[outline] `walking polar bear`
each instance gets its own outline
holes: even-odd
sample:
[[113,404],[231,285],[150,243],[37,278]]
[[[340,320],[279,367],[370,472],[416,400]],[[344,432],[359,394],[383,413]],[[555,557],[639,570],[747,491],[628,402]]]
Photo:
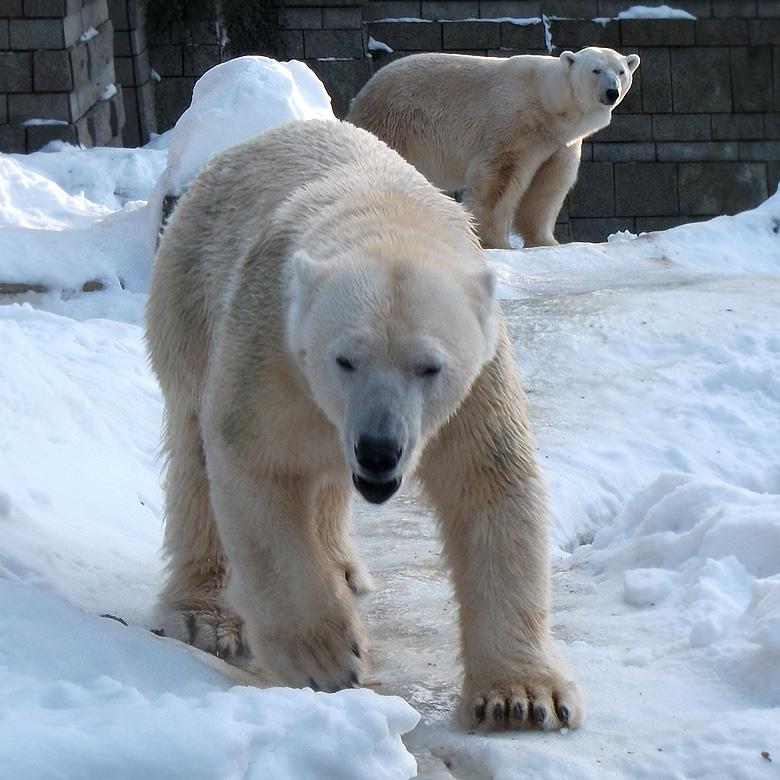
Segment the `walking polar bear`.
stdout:
[[576,53],[565,51],[559,56],[523,55],[503,58],[437,53],[412,55],[396,60],[376,73],[353,100],[347,119],[388,143],[438,187],[448,192],[463,191],[463,202],[474,215],[484,248],[509,248],[510,226],[521,236],[525,247],[558,244],[553,234],[558,213],[578,174],[582,140],[610,123],[612,111],[626,95],[641,59],[634,53],[626,57],[611,49],[588,47]]
[[459,606],[464,672],[463,709],[467,722],[487,729],[576,726],[584,719],[580,695],[554,645],[548,623],[549,577],[546,499],[505,328],[494,295],[494,281],[466,213],[387,146],[363,130],[335,121],[289,122],[217,155],[189,186],[164,233],[153,272],[147,310],[147,343],[165,400],[164,452],[167,458],[165,547],[170,567],[158,607],[164,633],[231,660],[273,673],[281,683],[330,691],[359,684],[365,663],[365,640],[354,596],[371,582],[351,543],[349,510],[353,485],[369,502],[384,503],[414,471],[437,515]]

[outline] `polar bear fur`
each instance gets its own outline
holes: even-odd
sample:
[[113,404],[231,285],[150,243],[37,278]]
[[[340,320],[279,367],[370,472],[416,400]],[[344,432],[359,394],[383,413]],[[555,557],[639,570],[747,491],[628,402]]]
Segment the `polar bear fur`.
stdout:
[[640,60],[634,53],[626,57],[611,49],[588,47],[576,53],[565,51],[559,56],[525,55],[501,58],[439,53],[414,54],[394,61],[376,73],[353,100],[347,120],[373,133],[401,154],[437,186],[448,192],[463,191],[463,202],[474,215],[484,248],[508,248],[510,226],[521,236],[525,247],[558,244],[553,234],[558,213],[578,174],[583,139],[610,123],[612,111],[627,94]]
[[165,400],[164,453],[167,459],[164,547],[170,564],[158,607],[163,632],[240,664],[272,673],[281,683],[330,691],[359,684],[365,665],[365,639],[353,594],[370,583],[349,538],[353,484],[368,500],[381,504],[414,472],[437,515],[458,601],[464,666],[463,709],[468,722],[486,729],[575,726],[584,718],[580,696],[552,642],[548,625],[549,577],[546,499],[504,324],[493,293],[494,281],[465,211],[375,137],[346,123],[313,120],[287,123],[218,155],[205,167],[182,198],[162,238],[153,273],[147,311],[147,343]]

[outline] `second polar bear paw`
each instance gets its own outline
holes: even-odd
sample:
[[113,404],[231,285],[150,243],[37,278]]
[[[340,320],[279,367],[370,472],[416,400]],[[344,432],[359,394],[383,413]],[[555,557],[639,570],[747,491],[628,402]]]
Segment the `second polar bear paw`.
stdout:
[[464,692],[463,703],[464,717],[469,726],[487,731],[520,730],[530,729],[553,730],[564,728],[577,728],[584,720],[584,708],[580,691],[576,684],[553,671],[547,670],[522,676],[517,682],[499,685],[472,686]]

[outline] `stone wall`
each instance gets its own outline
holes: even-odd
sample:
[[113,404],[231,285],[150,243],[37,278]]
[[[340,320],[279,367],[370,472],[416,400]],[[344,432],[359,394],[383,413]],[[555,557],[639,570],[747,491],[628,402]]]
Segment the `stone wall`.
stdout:
[[[780,173],[780,0],[674,0],[668,4],[691,13],[696,19],[614,19],[632,0],[257,0],[276,4],[279,35],[278,48],[255,52],[308,63],[332,95],[335,114],[344,117],[351,99],[373,73],[393,58],[420,51],[445,51],[502,56],[520,53],[548,53],[597,44],[639,54],[643,59],[630,94],[616,110],[612,125],[586,141],[578,182],[561,215],[557,233],[564,240],[601,240],[616,230],[646,231],[754,207],[776,190]],[[117,143],[127,111],[126,144],[145,144],[151,132],[170,129],[189,103],[193,85],[204,71],[229,57],[229,31],[215,16],[213,0],[190,0],[157,7],[176,9],[177,16],[147,24],[136,0],[61,0],[0,0],[8,15],[0,18],[0,150],[31,151],[55,136],[83,144]],[[106,85],[115,81],[113,67],[126,99],[97,100]],[[30,118],[57,120],[59,125],[24,124]],[[110,57],[112,22],[114,57]]]
[[147,143],[152,133],[158,131],[155,104],[155,82],[152,76],[146,30],[146,20],[142,0],[108,0],[108,11],[114,27],[113,49],[116,80],[122,87],[126,120],[122,138],[125,146],[134,147]]
[[0,20],[0,149],[6,152],[30,152],[55,139],[86,146],[121,145],[125,117],[120,85],[116,84],[113,54],[113,27],[109,17],[106,0],[3,0],[4,15]]

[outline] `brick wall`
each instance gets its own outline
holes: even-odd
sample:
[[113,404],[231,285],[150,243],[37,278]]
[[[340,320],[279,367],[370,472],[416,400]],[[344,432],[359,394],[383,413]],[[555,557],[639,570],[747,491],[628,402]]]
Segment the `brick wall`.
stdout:
[[124,109],[119,85],[116,94],[110,94],[110,86],[116,84],[113,55],[113,27],[108,15],[106,0],[3,0],[4,16],[0,18],[0,149],[7,152],[27,152],[36,150],[51,140],[58,139],[87,146],[102,145],[122,145],[121,134],[124,123]]

